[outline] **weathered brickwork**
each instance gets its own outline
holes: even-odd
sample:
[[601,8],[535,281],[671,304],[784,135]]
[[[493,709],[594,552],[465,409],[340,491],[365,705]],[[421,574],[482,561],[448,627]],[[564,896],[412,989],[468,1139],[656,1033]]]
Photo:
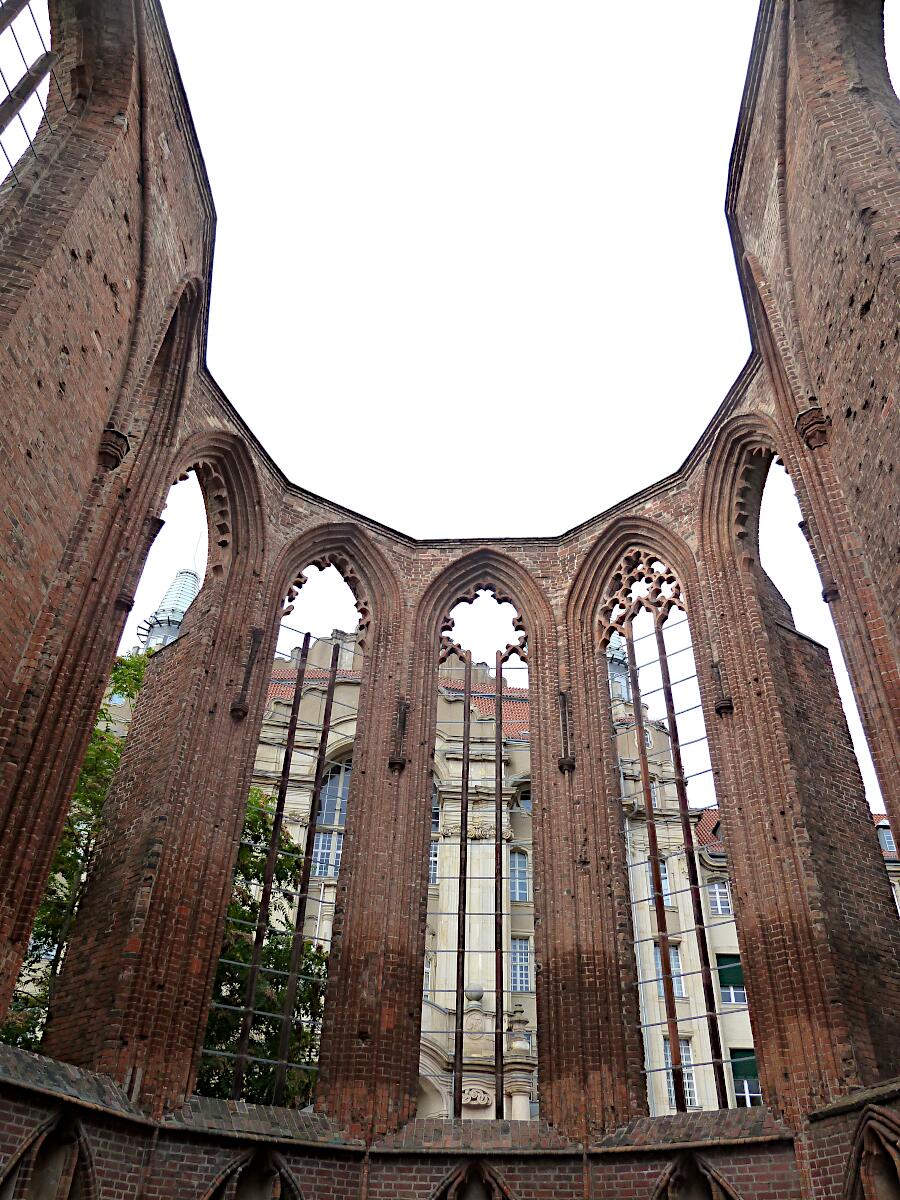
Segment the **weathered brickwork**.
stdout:
[[[727,208],[755,350],[688,460],[675,474],[557,538],[420,542],[301,490],[283,477],[208,374],[204,352],[215,211],[157,0],[61,0],[51,8],[69,111],[59,111],[53,152],[22,164],[20,186],[0,189],[0,609],[0,1009],[8,1002],[96,710],[170,483],[194,469],[208,505],[211,554],[206,581],[178,639],[151,662],[123,760],[107,801],[105,830],[52,1005],[43,1058],[0,1053],[0,1189],[17,1169],[17,1198],[55,1145],[66,1147],[90,1197],[220,1198],[278,1185],[282,1196],[427,1198],[453,1189],[469,1168],[509,1197],[666,1197],[679,1169],[736,1197],[859,1200],[853,1173],[896,1116],[900,1050],[900,932],[826,654],[795,631],[789,610],[759,567],[757,535],[762,486],[774,456],[788,467],[840,636],[894,829],[900,829],[898,486],[899,113],[883,61],[880,5],[870,0],[762,0],[730,173]],[[617,764],[594,627],[615,566],[631,547],[656,553],[679,574],[686,596],[721,817],[736,893],[737,926],[766,1108],[648,1120]],[[334,562],[353,586],[365,628],[365,659],[314,1115],[190,1101],[282,601],[308,562]],[[482,585],[513,600],[528,627],[541,1122],[416,1122],[437,640],[450,607]],[[559,692],[569,693],[573,770],[560,771]],[[391,769],[399,701],[409,702],[402,769]]]

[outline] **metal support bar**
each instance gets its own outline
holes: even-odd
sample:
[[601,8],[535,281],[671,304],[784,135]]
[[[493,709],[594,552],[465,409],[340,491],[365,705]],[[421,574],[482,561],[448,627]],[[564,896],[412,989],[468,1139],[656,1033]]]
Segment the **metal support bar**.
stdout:
[[240,1099],[242,1089],[262,953],[268,922],[274,877],[277,860],[297,727],[311,635],[307,634],[303,642],[294,689],[273,823],[265,869],[249,972],[246,983],[244,1010],[238,1042],[232,1086],[232,1099]]
[[667,718],[668,732],[674,769],[676,789],[695,926],[695,933],[702,970],[702,980],[712,1058],[716,1063],[714,1070],[718,1108],[728,1108],[728,1096],[724,1072],[721,1062],[722,1056],[721,1034],[717,1018],[713,1015],[716,1005],[711,970],[711,962],[703,912],[699,878],[684,773],[667,653],[661,624],[655,620],[656,639]]
[[503,732],[502,725],[503,703],[503,652],[496,651],[495,706],[494,718],[495,726],[495,854],[494,873],[495,893],[494,916],[495,982],[495,1114],[498,1121],[504,1118],[504,1057],[503,1034],[504,988],[503,957],[503,842],[502,835],[503,813]]
[[10,90],[8,95],[0,104],[0,135],[4,132],[9,124],[18,116],[30,97],[37,89],[42,80],[56,64],[59,56],[55,51],[48,51],[39,57]]
[[453,1116],[458,1119],[462,1117],[463,1049],[464,1035],[462,1030],[465,995],[466,914],[467,886],[468,803],[469,794],[472,670],[471,652],[467,650],[464,656],[464,707],[460,823],[460,846],[459,853],[456,970],[456,1031],[454,1037],[453,1089]]
[[647,757],[642,704],[637,666],[632,635],[632,624],[629,618],[626,627],[626,644],[628,665],[637,734],[642,787],[647,827],[650,867],[659,940],[662,979],[670,1049],[675,1107],[678,1112],[688,1111],[681,1058],[678,1023],[671,966],[668,934],[653,803]]
[[29,4],[31,0],[6,0],[0,9],[0,34],[10,27],[16,18]]
[[[314,843],[321,791],[326,769],[327,749],[340,649],[340,643],[334,642],[329,671],[316,769],[312,793],[299,890],[300,894],[292,942],[285,1001],[283,1010],[290,1018],[294,1011],[301,956],[304,944],[304,931],[311,874]],[[273,1091],[273,1103],[280,1106],[283,1102],[288,1058],[293,1021],[289,1019],[282,1023]]]

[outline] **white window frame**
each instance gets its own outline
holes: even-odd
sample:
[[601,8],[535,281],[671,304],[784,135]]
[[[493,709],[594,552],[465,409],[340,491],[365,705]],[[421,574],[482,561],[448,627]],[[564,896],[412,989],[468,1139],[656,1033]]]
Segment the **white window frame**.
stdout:
[[[679,944],[670,942],[669,948],[670,972],[672,977],[673,991],[676,999],[684,999],[686,995],[680,953]],[[663,998],[664,994],[662,960],[660,946],[658,942],[654,942],[654,961],[657,984],[658,996]]]
[[[693,1058],[690,1038],[680,1037],[679,1042],[686,1104],[689,1109],[699,1107],[693,1065]],[[663,1036],[663,1055],[666,1075],[669,1109],[676,1110],[671,1052],[668,1036]]]
[[728,879],[717,879],[707,882],[707,894],[710,914],[714,916],[729,916],[733,914],[730,886]]
[[652,749],[653,745],[653,738],[652,731],[645,726],[643,732],[645,748],[648,750]]
[[433,974],[434,966],[432,956],[426,953],[423,974],[423,999],[431,1000],[431,995],[433,983]]
[[509,990],[514,993],[529,993],[533,991],[531,962],[532,958],[532,947],[530,937],[512,936],[510,946],[510,971]]
[[438,869],[439,839],[432,837],[429,850],[429,875],[428,877],[429,887],[438,886],[439,882]]
[[316,830],[314,838],[312,868],[311,873],[314,878],[337,878],[339,874],[342,851],[344,831],[333,829]]
[[[661,877],[663,901],[665,907],[673,908],[677,907],[677,901],[673,897],[668,872],[667,860],[660,858],[659,863]],[[648,900],[652,906],[655,901],[651,860],[648,859],[646,864],[648,883]]]
[[[509,889],[510,901],[514,903],[527,903],[529,899],[529,862],[527,853],[519,847],[512,847],[509,852]],[[514,866],[514,861],[519,855],[524,862],[524,867]]]
[[893,832],[888,823],[882,822],[877,827],[877,834],[880,846],[883,852],[890,855],[897,855],[896,841],[894,837]]

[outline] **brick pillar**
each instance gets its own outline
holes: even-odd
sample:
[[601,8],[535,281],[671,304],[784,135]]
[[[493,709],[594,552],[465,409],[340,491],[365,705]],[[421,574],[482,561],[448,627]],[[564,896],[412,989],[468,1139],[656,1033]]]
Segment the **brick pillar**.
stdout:
[[262,709],[270,646],[260,645],[244,706],[234,703],[241,694],[259,602],[250,586],[228,588],[221,579],[209,579],[185,621],[182,636],[151,659],[119,770],[107,801],[101,843],[53,1000],[44,1045],[47,1055],[110,1074],[153,1113],[179,1103],[192,1086],[222,930]]
[[767,1100],[796,1125],[801,1115],[840,1095],[900,1072],[900,929],[826,649],[795,631],[788,606],[752,559],[713,582],[717,610],[727,614],[719,629],[724,684],[731,690],[734,711],[707,717],[718,769],[723,828],[736,895],[735,908],[763,1089]]

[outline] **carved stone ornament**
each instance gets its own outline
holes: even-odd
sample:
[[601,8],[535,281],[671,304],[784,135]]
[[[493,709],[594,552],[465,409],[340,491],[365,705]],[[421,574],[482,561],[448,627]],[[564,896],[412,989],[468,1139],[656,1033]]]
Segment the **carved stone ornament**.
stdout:
[[826,415],[819,404],[811,397],[812,402],[808,408],[799,413],[795,419],[795,429],[799,435],[809,448],[815,450],[827,444],[829,437],[830,418]]
[[117,469],[130,451],[130,442],[128,436],[111,425],[105,428],[101,436],[99,451],[99,464],[104,471],[109,471]]
[[[495,837],[495,825],[473,822],[467,826],[467,836],[469,841],[489,840],[493,841]],[[461,830],[460,824],[442,826],[441,835],[446,839],[459,838]],[[513,835],[511,829],[503,829],[500,838],[504,841],[510,841]]]
[[463,1089],[462,1094],[462,1103],[467,1106],[474,1107],[489,1107],[493,1102],[493,1098],[485,1089],[476,1087],[468,1087]]

